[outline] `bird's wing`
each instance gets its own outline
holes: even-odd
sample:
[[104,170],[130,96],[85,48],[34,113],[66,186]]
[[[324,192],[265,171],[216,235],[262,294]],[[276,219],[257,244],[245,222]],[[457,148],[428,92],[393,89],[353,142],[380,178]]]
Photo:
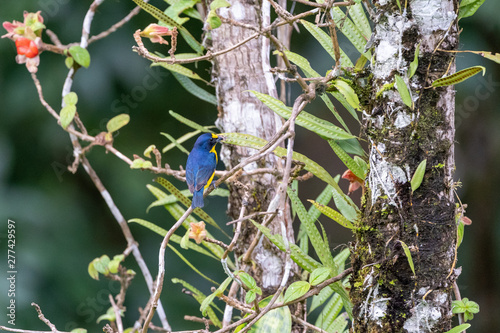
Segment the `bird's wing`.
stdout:
[[195,169],[195,165],[194,165],[196,161],[192,158],[195,156],[191,156],[191,153],[189,157],[188,155],[188,158],[186,166],[186,182],[191,193],[194,193],[195,175],[196,170]]
[[196,174],[196,182],[195,191],[202,189],[207,183],[214,173],[216,166],[216,161],[214,153],[208,153],[205,157],[203,161],[200,161],[198,172]]

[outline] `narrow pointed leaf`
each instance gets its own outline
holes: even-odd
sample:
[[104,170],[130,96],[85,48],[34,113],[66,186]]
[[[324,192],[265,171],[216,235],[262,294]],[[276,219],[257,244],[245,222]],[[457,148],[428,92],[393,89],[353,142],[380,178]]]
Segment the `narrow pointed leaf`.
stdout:
[[[354,138],[354,136],[346,132],[342,129],[329,122],[303,111],[299,115],[296,119],[297,124],[312,131],[321,136],[333,139],[347,139]],[[268,95],[260,93],[255,91],[251,91],[254,95],[272,110],[282,117],[286,119],[290,118],[292,112],[291,108],[287,107],[283,102]]]
[[423,180],[425,173],[427,159],[424,159],[418,166],[411,180],[411,184],[412,192],[416,191],[420,186]]
[[182,123],[192,128],[200,131],[206,133],[206,132],[210,133],[214,133],[214,132],[207,128],[198,124],[195,122],[184,117],[179,114],[174,112],[175,111],[170,110],[169,113],[170,115]]
[[367,40],[363,36],[361,32],[353,22],[350,18],[346,17],[345,13],[338,7],[333,7],[330,12],[334,21],[336,25],[340,30],[349,40],[360,53],[365,55],[366,59],[371,59],[371,53],[364,50]]
[[411,253],[407,244],[402,241],[399,241],[403,248],[405,255],[406,256],[410,267],[412,271],[414,276],[416,275],[415,272],[413,260],[411,254]]
[[217,100],[216,96],[208,92],[197,85],[188,77],[180,74],[174,71],[170,72],[188,92],[202,100],[214,105],[217,105]]
[[415,73],[418,66],[419,53],[420,47],[421,44],[419,43],[415,49],[414,60],[410,63],[409,67],[408,78],[411,78]]
[[455,327],[450,330],[445,332],[446,333],[460,333],[471,327],[471,325],[467,323],[466,323]]
[[325,215],[330,218],[336,222],[340,225],[346,228],[353,229],[354,227],[350,221],[342,215],[333,209],[327,206],[322,205],[312,200],[307,200],[310,202],[320,211]]
[[[315,325],[323,329],[325,329],[331,325],[337,317],[342,309],[343,303],[341,298],[339,294],[334,294],[330,299],[321,312],[318,316]],[[330,289],[332,288],[327,288]]]
[[[309,22],[304,20],[299,20],[309,32],[321,45],[328,53],[332,58],[334,60],[336,60],[331,37],[319,27]],[[354,67],[352,62],[342,49],[340,49],[340,55],[342,67]]]
[[[350,206],[351,211],[348,211],[353,214],[346,215],[340,208],[342,214],[348,218],[352,222],[356,217],[359,210],[349,197],[342,191],[337,183],[331,175],[322,167],[314,161],[299,153],[294,152],[292,156],[293,159],[305,164],[304,168],[312,173],[317,177],[332,186],[335,200],[338,208],[337,201],[341,202],[342,206]],[[256,149],[260,149],[266,145],[268,141],[248,134],[234,133],[221,133],[225,138],[224,142],[227,144],[231,144]],[[283,157],[287,155],[287,150],[282,147],[277,147],[274,151],[275,156]]]
[[346,82],[340,79],[338,79],[333,82],[333,84],[344,97],[349,104],[349,105],[355,109],[359,110],[361,109],[359,100],[357,95],[351,86]]
[[482,66],[473,66],[450,75],[436,80],[432,84],[433,87],[437,87],[453,85],[460,83],[482,71],[484,76],[486,69]]
[[177,142],[175,138],[173,138],[170,134],[161,132],[163,133],[160,133],[167,138],[169,140],[182,152],[188,155],[189,155],[189,151],[185,148],[178,142]]
[[152,63],[151,66],[160,66],[165,68],[172,72],[174,72],[192,79],[199,80],[203,81],[203,82],[207,83],[207,81],[200,77],[198,74],[191,70],[179,64],[170,64],[163,62],[159,62],[157,63]]
[[399,93],[404,104],[413,109],[413,101],[409,90],[408,87],[405,82],[400,76],[396,74],[395,77],[395,85]]
[[333,258],[328,246],[324,242],[315,224],[315,221],[310,219],[305,208],[295,192],[288,190],[287,192],[301,223],[305,226],[308,235],[312,245],[316,253],[320,259],[323,264],[328,267],[336,274],[338,270],[337,266],[333,260]]
[[358,177],[362,179],[366,178],[365,177],[364,171],[355,160],[350,157],[334,140],[328,140],[329,143],[331,147],[335,153],[347,167],[350,170]]
[[195,265],[191,264],[188,259],[183,256],[177,249],[170,244],[167,244],[172,251],[188,266],[196,273],[203,278],[208,281],[214,284],[218,285],[218,283],[207,276],[197,269]]
[[[186,141],[195,136],[199,135],[202,132],[198,130],[195,131],[187,133],[179,138],[175,140],[177,141],[177,143],[181,144]],[[170,144],[166,146],[162,149],[162,153],[165,153],[175,147],[177,146],[173,143]],[[165,136],[167,136],[162,132],[161,132],[159,133]]]
[[370,38],[372,33],[370,25],[361,3],[357,3],[349,7],[349,15],[352,19],[353,23],[358,27],[363,37],[367,40]]

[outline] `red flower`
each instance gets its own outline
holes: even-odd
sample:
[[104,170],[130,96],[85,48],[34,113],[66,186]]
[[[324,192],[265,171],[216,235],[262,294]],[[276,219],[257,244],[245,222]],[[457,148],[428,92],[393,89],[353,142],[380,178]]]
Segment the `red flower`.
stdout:
[[159,24],[149,24],[140,34],[140,36],[147,38],[149,38],[153,43],[168,44],[166,40],[161,37],[163,36],[171,36],[173,31],[166,27],[158,25]]
[[348,194],[352,193],[353,192],[359,188],[361,186],[363,186],[363,180],[357,176],[350,170],[348,170],[350,169],[346,170],[342,176],[343,179],[347,179],[350,183],[349,189],[348,190]]
[[18,55],[25,56],[28,58],[32,58],[36,57],[39,53],[38,47],[34,41],[30,39],[22,37],[19,37],[15,42],[17,50]]

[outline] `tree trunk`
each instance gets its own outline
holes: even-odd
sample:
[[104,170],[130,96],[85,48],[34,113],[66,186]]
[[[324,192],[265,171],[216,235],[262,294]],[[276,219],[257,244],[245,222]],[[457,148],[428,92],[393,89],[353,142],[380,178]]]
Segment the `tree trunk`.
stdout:
[[[213,74],[219,106],[219,115],[216,123],[222,132],[235,132],[248,134],[269,140],[282,125],[282,120],[247,90],[254,90],[276,97],[277,93],[273,77],[270,71],[270,47],[268,38],[259,37],[227,53],[216,57],[213,63]],[[243,174],[237,179],[242,183],[249,186],[250,191],[246,210],[246,214],[266,211],[279,186],[279,179],[271,174],[259,174],[247,177],[246,172],[259,168],[283,169],[281,160],[270,154],[266,159],[245,166]],[[265,295],[273,294],[281,283],[284,265],[284,254],[264,237],[253,252],[249,261],[245,263],[250,269],[249,273],[254,276]],[[261,28],[270,25],[270,2],[248,1],[232,1],[230,7],[218,9],[219,16],[241,23]],[[222,50],[241,41],[255,32],[253,30],[231,24],[224,23],[219,27],[211,32],[213,52]],[[227,169],[234,167],[243,159],[254,154],[255,150],[238,147],[222,146],[221,158]],[[228,209],[228,215],[236,220],[239,216],[245,192],[243,188],[231,185]],[[245,222],[242,227],[242,231],[234,254],[238,257],[246,252],[257,231],[250,222]],[[281,233],[280,222],[285,222],[289,240],[293,242],[293,230],[289,210],[281,216],[277,216],[268,227],[275,233]]]
[[[381,0],[376,2],[378,16],[375,23],[374,43],[375,47],[371,83],[371,103],[364,115],[364,127],[369,143],[369,160],[370,170],[366,183],[361,226],[356,232],[356,241],[353,247],[353,268],[351,296],[354,304],[354,329],[355,333],[370,332],[443,332],[451,328],[451,293],[455,279],[456,239],[455,206],[453,192],[454,91],[453,87],[426,89],[436,79],[454,72],[455,66],[453,54],[435,50],[454,50],[458,45],[457,15],[458,0],[409,0],[405,10],[405,1],[400,1],[401,11],[394,1]],[[405,105],[396,87],[387,90],[376,99],[376,94],[385,84],[394,82],[396,73],[405,80],[413,98],[414,109]],[[418,164],[427,159],[423,182],[413,193],[410,183]],[[411,79],[407,81],[409,66],[420,43],[420,54],[417,71]],[[403,242],[409,247],[415,270],[415,277],[402,246]]]

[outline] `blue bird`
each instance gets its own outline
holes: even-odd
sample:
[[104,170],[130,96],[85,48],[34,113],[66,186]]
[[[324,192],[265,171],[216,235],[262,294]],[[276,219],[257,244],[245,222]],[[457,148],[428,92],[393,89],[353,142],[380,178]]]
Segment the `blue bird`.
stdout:
[[203,207],[204,203],[203,199],[204,189],[210,185],[213,179],[218,159],[215,149],[216,144],[221,141],[224,137],[210,133],[206,133],[199,136],[194,145],[188,157],[186,165],[186,179],[190,192],[193,193],[192,208]]

